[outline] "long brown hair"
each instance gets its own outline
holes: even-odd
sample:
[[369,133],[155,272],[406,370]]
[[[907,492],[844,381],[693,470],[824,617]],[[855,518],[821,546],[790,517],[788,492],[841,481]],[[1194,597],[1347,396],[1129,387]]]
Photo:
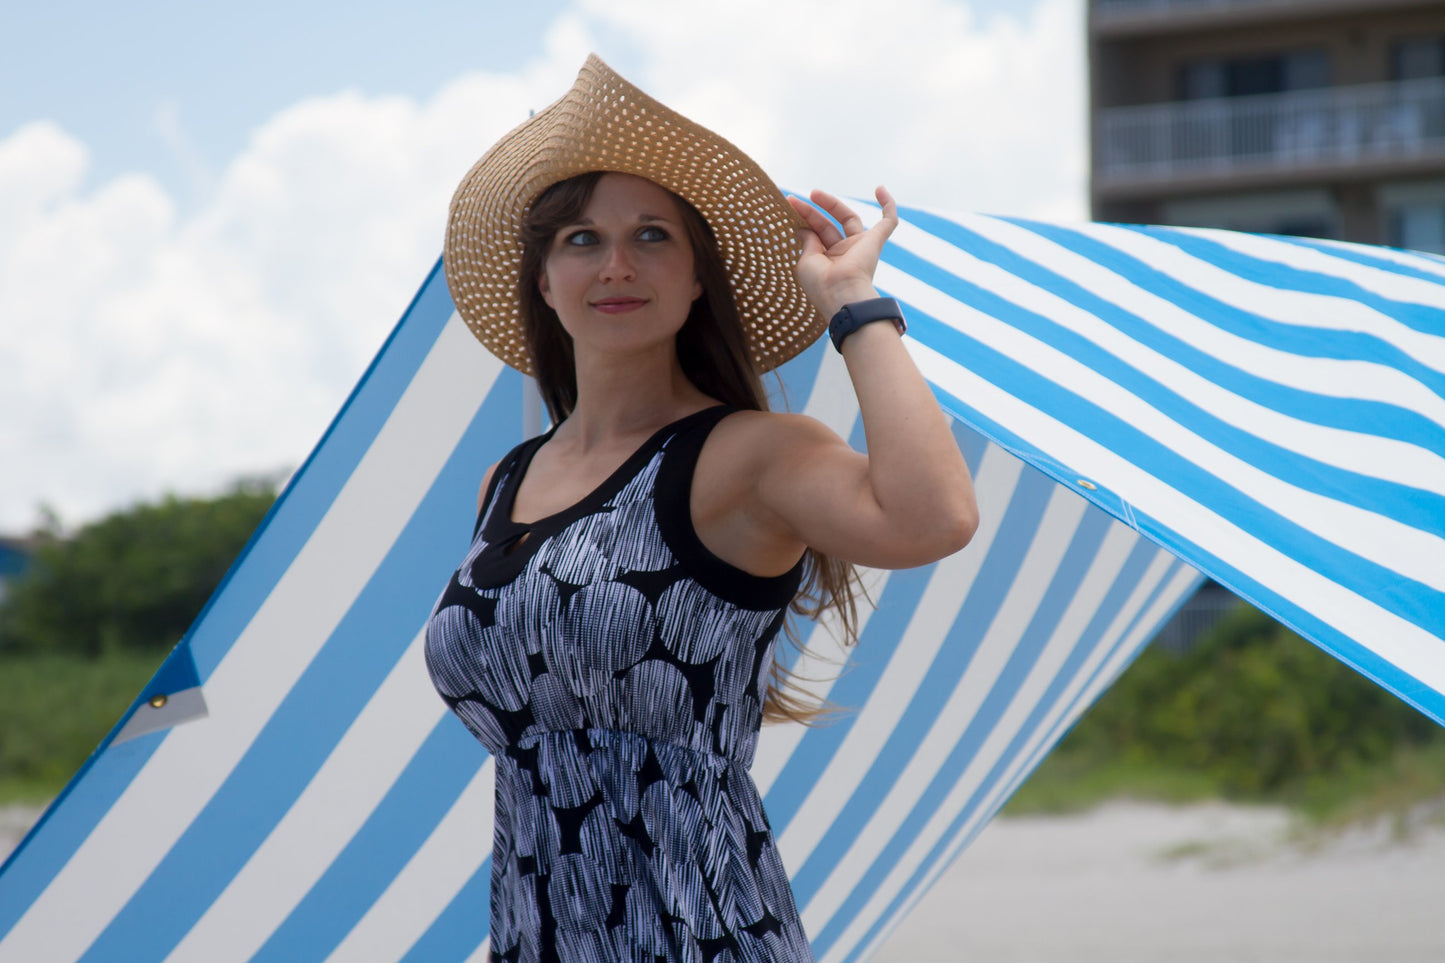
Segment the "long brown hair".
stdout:
[[[711,228],[692,204],[673,193],[682,216],[703,294],[693,301],[689,314],[675,339],[681,369],[694,386],[712,398],[738,409],[768,410],[767,398],[758,373],[750,360],[744,331],[725,265]],[[572,340],[541,295],[539,283],[550,246],[559,229],[580,219],[604,171],[592,171],[558,182],[542,193],[526,212],[519,233],[523,247],[518,284],[523,328],[541,395],[554,424],[568,417],[578,397]],[[832,610],[845,646],[857,640],[857,595],[862,591],[853,565],[807,547],[803,583],[791,606],[793,612],[815,620]],[[796,721],[814,725],[833,708],[816,702],[776,660],[765,693],[763,716],[765,722]],[[785,632],[792,645],[803,648],[790,623]]]

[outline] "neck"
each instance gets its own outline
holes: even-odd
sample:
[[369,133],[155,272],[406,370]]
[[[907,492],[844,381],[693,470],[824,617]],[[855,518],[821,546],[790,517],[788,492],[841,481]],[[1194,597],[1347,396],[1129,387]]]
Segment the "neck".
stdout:
[[677,359],[674,345],[670,341],[656,350],[638,354],[576,357],[577,401],[573,411],[559,428],[555,437],[584,451],[634,439],[714,403],[686,378]]

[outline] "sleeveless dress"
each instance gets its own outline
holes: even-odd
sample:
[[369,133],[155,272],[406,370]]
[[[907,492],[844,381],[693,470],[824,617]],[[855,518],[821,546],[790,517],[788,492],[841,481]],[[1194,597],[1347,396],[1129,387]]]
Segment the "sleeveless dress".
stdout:
[[781,577],[753,577],[709,553],[693,530],[688,500],[697,456],[711,428],[731,410],[720,406],[693,414],[658,431],[604,482],[575,506],[527,525],[511,521],[514,496],[533,456],[551,433],[524,443],[498,463],[469,552],[441,595],[427,626],[425,651],[429,674],[444,700],[496,759],[495,835],[491,869],[491,956],[494,961],[658,961],[810,961],[812,957],[758,792],[750,776],[776,638],[800,583],[802,563]]

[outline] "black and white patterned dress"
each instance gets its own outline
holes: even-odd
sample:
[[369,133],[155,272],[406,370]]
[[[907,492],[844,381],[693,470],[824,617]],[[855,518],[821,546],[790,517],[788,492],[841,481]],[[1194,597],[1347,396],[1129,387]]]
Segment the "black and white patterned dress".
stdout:
[[689,493],[697,456],[708,433],[730,410],[717,406],[660,429],[596,490],[569,509],[524,526],[510,520],[517,487],[546,435],[523,444],[498,463],[470,551],[448,584],[428,624],[425,653],[432,680],[444,699],[496,759],[496,814],[491,876],[491,951],[494,961],[713,961],[769,963],[812,959],[772,834],[750,774],[775,641],[800,580],[802,566],[773,579],[749,575],[718,559],[700,543],[690,520]]

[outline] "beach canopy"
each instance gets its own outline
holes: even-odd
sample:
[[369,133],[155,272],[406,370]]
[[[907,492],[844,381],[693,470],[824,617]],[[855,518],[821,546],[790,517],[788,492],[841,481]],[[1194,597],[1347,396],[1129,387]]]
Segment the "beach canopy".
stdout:
[[[863,960],[1207,574],[1440,721],[1445,708],[1445,262],[1429,256],[1345,244],[1171,228],[1053,224],[910,209],[885,253],[878,284],[906,305],[910,348],[946,411],[977,482],[983,525],[967,549],[926,569],[864,573],[876,600],[845,670],[827,627],[800,626],[812,652],[795,667],[847,714],[829,726],[766,729],[754,770],[819,959]],[[491,761],[429,687],[419,629],[468,542],[483,470],[521,438],[530,389],[488,354],[459,322],[437,269],[196,624],[110,736],[0,871],[0,961],[484,959],[492,808]],[[861,447],[857,409],[838,357],[820,344],[783,368],[774,401],[819,417]]]

